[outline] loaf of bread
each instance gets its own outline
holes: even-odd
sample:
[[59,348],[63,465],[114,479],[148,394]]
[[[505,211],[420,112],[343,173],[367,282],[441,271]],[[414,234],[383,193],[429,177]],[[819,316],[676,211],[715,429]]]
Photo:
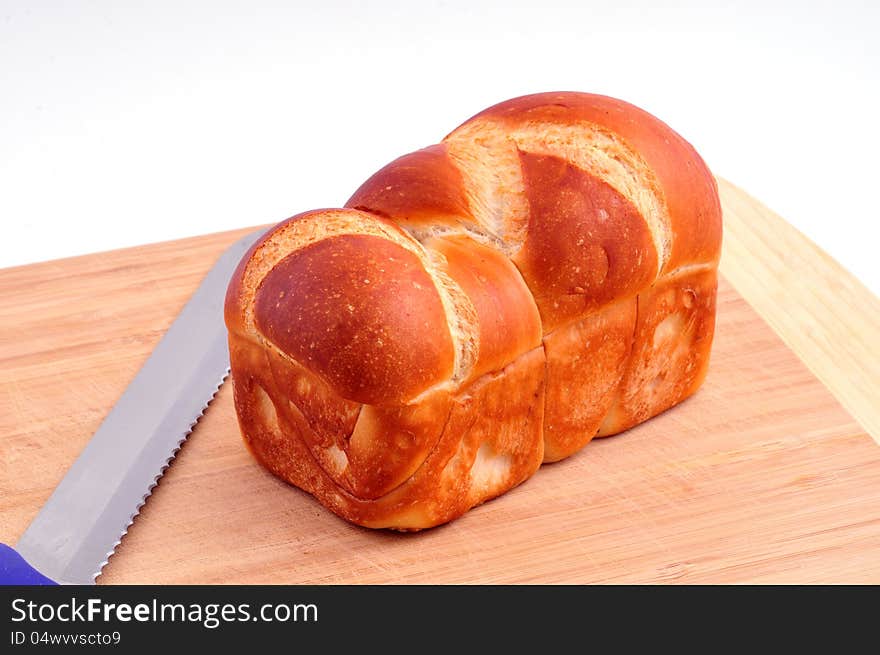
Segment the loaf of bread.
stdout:
[[695,149],[663,122],[620,99],[581,93],[545,93],[509,100],[475,115],[437,144],[398,158],[366,180],[343,208],[308,211],[276,225],[245,255],[229,286],[226,309],[235,404],[243,437],[251,452],[270,472],[310,493],[339,516],[365,527],[411,530],[439,525],[527,480],[541,464],[574,454],[595,437],[617,434],[667,409],[693,394],[706,375],[714,328],[717,268],[721,238],[721,212],[714,179]]

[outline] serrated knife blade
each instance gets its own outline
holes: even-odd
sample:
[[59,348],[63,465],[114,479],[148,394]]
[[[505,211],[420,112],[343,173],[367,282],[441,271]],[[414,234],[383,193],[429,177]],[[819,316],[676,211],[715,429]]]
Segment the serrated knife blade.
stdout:
[[[255,232],[239,240],[222,254],[80,454],[13,549],[0,544],[0,583],[55,582],[63,584],[93,584],[160,478],[229,374],[229,357],[223,309],[227,285],[242,256],[264,231]],[[37,571],[28,571],[25,563]]]

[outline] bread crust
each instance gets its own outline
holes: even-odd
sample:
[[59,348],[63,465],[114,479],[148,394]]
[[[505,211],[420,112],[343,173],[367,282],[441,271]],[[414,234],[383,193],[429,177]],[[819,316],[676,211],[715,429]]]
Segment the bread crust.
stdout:
[[369,178],[341,209],[309,211],[278,224],[245,255],[228,288],[226,312],[235,403],[243,438],[256,459],[276,475],[301,488],[345,519],[368,527],[416,530],[444,523],[529,478],[543,461],[558,461],[578,451],[594,437],[615,434],[660,413],[694,393],[706,375],[713,335],[722,218],[714,179],[695,149],[661,121],[628,103],[589,93],[546,93],[509,100],[473,116],[438,144],[398,158]]
[[263,279],[254,297],[254,321],[259,332],[282,352],[328,382],[342,397],[365,404],[400,403],[451,377],[454,363],[454,349],[440,296],[418,257],[395,243],[376,236],[350,234],[327,238],[292,252],[273,267]]

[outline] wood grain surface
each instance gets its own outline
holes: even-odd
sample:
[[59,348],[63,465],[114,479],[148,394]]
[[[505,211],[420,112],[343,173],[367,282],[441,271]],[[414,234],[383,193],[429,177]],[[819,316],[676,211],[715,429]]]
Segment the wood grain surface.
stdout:
[[[709,376],[702,390],[691,400],[621,436],[596,441],[569,460],[543,467],[530,481],[449,525],[417,534],[375,532],[345,524],[303,493],[271,477],[252,460],[240,442],[228,384],[223,389],[147,503],[98,581],[102,583],[581,582],[880,582],[880,449],[811,371],[726,281],[721,281],[717,334]],[[246,230],[0,271],[0,541],[15,543],[219,253]],[[779,220],[734,187],[722,184],[726,224],[724,270],[759,307],[764,300],[750,295],[775,286],[772,277],[749,285],[747,274],[777,249],[786,254],[783,238],[759,221]],[[780,331],[808,332],[810,339],[786,338],[807,360],[818,352],[845,369],[860,358],[856,348],[850,362],[835,353],[839,341],[823,336],[828,325],[877,350],[877,321],[849,325],[850,314],[816,323],[774,320]],[[795,294],[808,322],[814,310],[837,311],[839,299],[819,289],[822,302],[812,305],[809,292]],[[850,406],[861,406],[841,384],[836,391]],[[861,419],[866,426],[876,417],[868,406]],[[761,251],[762,234],[771,234],[772,244]],[[833,287],[836,277],[825,269],[822,279]],[[813,360],[810,367],[828,377],[828,370]],[[784,265],[780,267],[780,284],[790,283]],[[871,385],[871,365],[860,368]],[[729,261],[738,256],[758,261]],[[814,268],[829,266],[820,258]]]
[[721,268],[724,275],[795,352],[880,444],[880,301],[854,276],[783,219],[731,183],[719,179],[725,222]]

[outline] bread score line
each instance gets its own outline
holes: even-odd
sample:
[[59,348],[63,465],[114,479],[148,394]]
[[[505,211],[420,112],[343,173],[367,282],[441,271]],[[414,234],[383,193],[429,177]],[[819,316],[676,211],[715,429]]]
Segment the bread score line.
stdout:
[[256,459],[271,472],[311,494],[339,516],[365,527],[417,530],[447,522],[528,479],[542,463],[560,460],[582,449],[593,437],[617,434],[673,406],[697,391],[706,374],[713,335],[722,225],[716,181],[694,148],[659,119],[628,103],[600,95],[566,92],[530,95],[503,102],[477,114],[437,144],[400,157],[370,177],[342,208],[309,211],[277,224],[248,251],[230,282],[225,305],[235,406],[244,441]]

